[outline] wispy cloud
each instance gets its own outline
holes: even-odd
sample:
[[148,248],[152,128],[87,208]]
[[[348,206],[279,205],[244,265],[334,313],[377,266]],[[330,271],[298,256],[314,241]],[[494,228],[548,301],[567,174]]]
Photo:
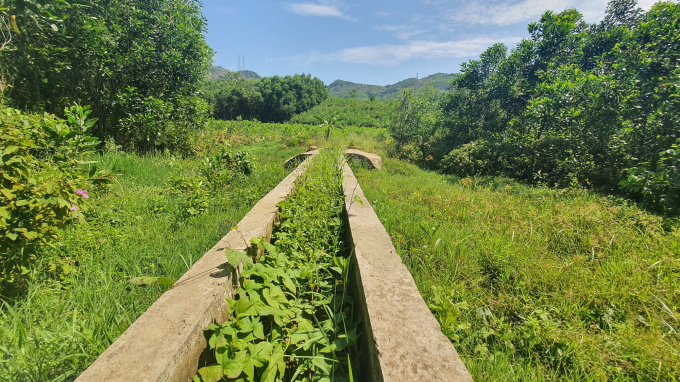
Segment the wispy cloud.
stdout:
[[[441,25],[450,30],[458,26],[472,26],[476,25],[491,26],[505,26],[523,24],[532,21],[536,21],[548,10],[558,12],[573,8],[579,11],[587,22],[595,22],[603,18],[609,0],[526,0],[503,2],[485,0],[461,3],[460,1],[444,0],[421,0],[421,3],[435,7],[434,11],[445,21]],[[659,0],[639,0],[638,5],[647,11]]]
[[412,27],[403,25],[379,25],[374,27],[376,28],[374,29],[382,31],[393,32],[396,37],[403,40],[407,40],[414,36],[425,33],[425,30],[420,29],[416,29]]
[[284,8],[288,9],[289,11],[298,15],[305,16],[332,17],[336,17],[349,20],[353,19],[345,14],[337,5],[326,3],[323,4],[319,3],[305,3],[290,3],[284,4]]
[[367,46],[344,49],[329,53],[322,53],[314,52],[307,54],[284,58],[279,60],[291,61],[306,64],[325,61],[336,61],[345,63],[362,64],[381,66],[393,66],[412,59],[431,59],[449,57],[469,57],[478,55],[496,42],[502,42],[511,45],[519,41],[520,37],[495,38],[487,36],[479,36],[463,40],[443,42],[420,40],[398,45],[385,45]]

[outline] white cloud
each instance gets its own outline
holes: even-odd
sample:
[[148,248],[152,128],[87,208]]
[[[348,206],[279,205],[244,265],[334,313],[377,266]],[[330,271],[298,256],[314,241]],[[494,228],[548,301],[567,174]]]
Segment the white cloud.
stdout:
[[[547,10],[560,12],[566,9],[575,8],[583,15],[586,21],[593,22],[600,20],[604,15],[608,0],[526,0],[501,2],[484,0],[485,1],[467,2],[462,6],[458,1],[431,1],[423,0],[420,2],[439,8],[434,10],[441,15],[445,21],[441,24],[446,29],[451,30],[458,26],[486,25],[505,26],[520,24],[538,20]],[[647,11],[656,1],[654,0],[640,0],[638,5]]]
[[337,61],[345,63],[366,64],[380,66],[392,66],[413,59],[431,59],[449,57],[469,57],[478,55],[496,42],[502,42],[511,45],[519,41],[520,37],[497,38],[486,36],[479,36],[457,41],[440,42],[421,40],[398,45],[385,45],[367,46],[344,49],[335,52],[323,54],[318,52],[286,58],[283,60],[304,63],[327,61]]
[[328,4],[306,3],[290,3],[283,6],[293,13],[303,16],[336,17],[346,19],[352,19],[336,6],[337,5]]
[[380,25],[375,27],[376,30],[391,32],[393,32],[396,37],[402,40],[407,40],[414,36],[424,33],[426,31],[419,29],[415,29],[408,26],[398,25]]

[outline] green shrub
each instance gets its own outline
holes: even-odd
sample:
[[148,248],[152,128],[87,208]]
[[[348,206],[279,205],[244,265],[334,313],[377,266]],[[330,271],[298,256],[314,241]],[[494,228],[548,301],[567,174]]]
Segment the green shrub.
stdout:
[[431,143],[437,132],[438,127],[437,123],[441,110],[439,105],[441,94],[433,86],[431,82],[414,92],[410,88],[403,91],[401,100],[395,111],[389,130],[394,140],[395,152],[399,157],[413,159],[413,154],[408,154],[416,151],[415,157],[420,156],[424,161],[431,154]]
[[77,105],[66,110],[68,121],[61,120],[51,115],[23,114],[17,110],[9,108],[0,108],[0,203],[0,284],[14,283],[19,276],[28,272],[28,268],[35,257],[35,250],[38,246],[48,244],[57,237],[57,230],[72,222],[84,221],[83,211],[88,207],[88,191],[94,184],[106,181],[105,174],[96,171],[94,163],[84,160],[98,142],[86,134],[96,120],[86,120],[90,111]]
[[459,148],[454,149],[448,154],[443,157],[440,163],[440,169],[445,173],[463,177],[470,175],[486,175],[494,173],[497,156],[490,146],[488,141],[481,140],[468,143]]
[[650,162],[643,163],[637,167],[627,169],[628,178],[619,183],[622,187],[634,193],[639,193],[643,195],[643,202],[655,206],[659,206],[671,213],[677,214],[680,207],[680,139],[678,139],[671,149],[664,151],[659,154],[659,160],[654,167]]
[[57,7],[62,10],[59,17],[63,22],[40,18],[31,21],[30,12],[21,12],[30,1],[9,1],[11,12],[18,8],[17,21],[21,29],[21,35],[14,35],[10,44],[0,51],[0,68],[8,85],[5,94],[20,109],[42,111],[59,115],[66,106],[78,100],[93,107],[93,115],[99,119],[92,134],[101,138],[115,137],[119,145],[144,151],[186,149],[187,129],[200,127],[201,119],[183,118],[206,109],[193,100],[212,60],[212,51],[205,42],[206,21],[201,12],[200,2],[180,0],[147,1],[127,0],[103,0],[92,2],[92,6],[67,6],[71,1],[39,1],[48,5],[38,7],[48,14]]
[[121,119],[119,127],[115,133],[116,141],[121,142],[124,149],[140,152],[164,151],[168,150],[183,155],[188,155],[191,151],[191,143],[189,139],[192,130],[204,125],[208,107],[205,101],[197,97],[177,97],[169,102],[153,97],[142,97],[135,88],[130,87],[120,95],[118,105],[127,112],[127,116]]
[[203,162],[202,173],[211,187],[215,189],[223,187],[232,182],[233,179],[239,175],[250,175],[255,169],[255,160],[250,152],[241,150],[233,150],[230,144],[227,143],[221,150],[221,152],[215,156],[206,158]]

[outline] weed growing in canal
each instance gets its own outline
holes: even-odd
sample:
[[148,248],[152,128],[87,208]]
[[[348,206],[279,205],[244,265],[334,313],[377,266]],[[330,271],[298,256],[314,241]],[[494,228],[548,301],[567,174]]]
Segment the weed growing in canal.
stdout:
[[353,381],[351,358],[355,355],[353,348],[358,338],[358,324],[354,319],[352,300],[347,291],[350,259],[342,242],[344,223],[341,217],[343,206],[342,182],[339,164],[340,151],[323,151],[313,159],[306,173],[298,179],[295,193],[280,205],[282,219],[273,236],[274,245],[260,239],[252,242],[266,250],[256,264],[236,251],[227,254],[233,264],[244,259],[244,271],[241,276],[241,287],[236,293],[235,300],[229,300],[229,319],[222,325],[211,325],[208,329],[214,331],[208,342],[214,352],[217,364],[199,369],[196,381],[215,382],[223,379],[247,381]]

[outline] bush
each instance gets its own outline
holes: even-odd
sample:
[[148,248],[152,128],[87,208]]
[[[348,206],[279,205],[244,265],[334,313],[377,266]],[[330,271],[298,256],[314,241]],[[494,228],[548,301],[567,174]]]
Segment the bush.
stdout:
[[678,139],[671,149],[664,151],[659,154],[659,160],[654,167],[653,163],[646,162],[636,167],[630,168],[626,170],[628,177],[619,184],[624,188],[634,193],[639,193],[643,195],[643,203],[660,207],[672,214],[677,214],[680,207],[680,139]]
[[0,108],[0,172],[3,176],[0,180],[0,284],[14,283],[22,274],[26,274],[31,263],[35,258],[35,250],[38,246],[48,244],[57,238],[57,231],[70,223],[84,221],[83,211],[87,209],[88,190],[95,184],[107,181],[106,173],[97,172],[93,162],[84,160],[98,142],[87,135],[95,120],[86,120],[90,110],[77,106],[66,109],[68,121],[61,120],[51,115],[23,114],[17,110],[9,108]]
[[198,97],[177,97],[169,102],[153,97],[142,97],[135,88],[128,88],[119,98],[119,104],[123,110],[126,110],[127,115],[119,121],[120,125],[118,129],[114,134],[116,141],[121,142],[124,149],[142,153],[147,152],[168,150],[183,155],[191,154],[191,143],[189,139],[193,130],[204,125],[206,120],[208,107],[205,101]]
[[443,157],[440,163],[440,168],[442,172],[462,177],[470,175],[490,175],[497,171],[497,155],[490,145],[488,141],[482,140],[468,143],[459,148],[454,149],[448,154]]
[[389,130],[394,140],[395,154],[400,157],[411,159],[418,158],[424,160],[430,159],[431,143],[437,132],[438,127],[437,122],[440,115],[440,92],[435,89],[432,83],[429,83],[415,92],[409,88],[404,90],[399,104],[396,108]]

